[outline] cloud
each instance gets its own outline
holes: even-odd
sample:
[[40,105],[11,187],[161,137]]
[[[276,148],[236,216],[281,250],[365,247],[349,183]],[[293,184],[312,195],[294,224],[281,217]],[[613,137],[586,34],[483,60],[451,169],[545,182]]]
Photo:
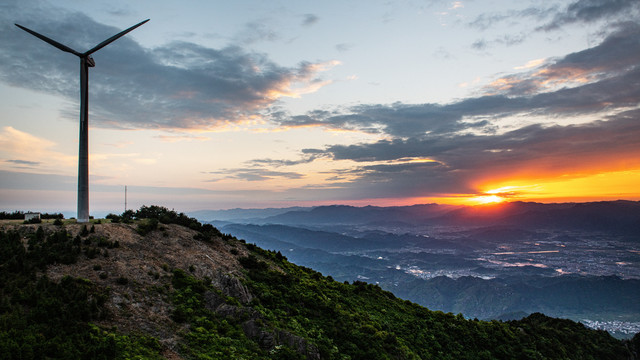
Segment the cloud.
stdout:
[[10,126],[5,126],[0,132],[0,149],[11,154],[14,154],[24,156],[42,156],[49,153],[51,146],[52,148],[55,144],[48,140],[40,138],[14,128]]
[[504,77],[497,80],[488,88],[489,92],[497,91],[503,94],[512,95],[522,95],[595,82],[600,80],[618,78],[619,82],[624,82],[624,77],[632,76],[640,63],[640,25],[633,23],[623,23],[615,26],[616,31],[611,34],[595,47],[571,54],[535,68],[533,72],[528,72]]
[[303,26],[311,26],[318,22],[319,21],[319,17],[317,15],[313,14],[305,14],[302,23]]
[[530,7],[520,10],[507,10],[500,12],[496,12],[482,13],[466,25],[483,31],[503,22],[516,22],[520,19],[532,19],[537,22],[552,18],[549,22],[542,26],[537,27],[535,31],[546,31],[557,30],[563,26],[578,23],[592,23],[601,20],[618,20],[622,18],[633,19],[634,14],[640,9],[640,4],[635,0],[577,0],[562,8],[554,4],[545,6]]
[[509,116],[530,115],[553,117],[570,117],[632,107],[640,103],[640,87],[636,86],[640,79],[640,25],[625,23],[596,47],[571,54],[548,62],[528,72],[502,77],[485,89],[485,95],[463,99],[449,104],[366,104],[342,108],[315,110],[302,115],[287,116],[283,111],[272,116],[272,120],[286,127],[309,126],[321,126],[332,129],[353,130],[390,136],[396,138],[416,138],[445,135],[452,136],[467,132],[488,133],[499,131],[496,121]]
[[259,159],[249,160],[248,164],[256,166],[265,166],[263,165],[277,167],[288,166],[292,166],[302,164],[310,163],[317,159],[317,156],[312,155],[310,156],[305,156],[298,160],[292,160],[270,159]]
[[472,43],[471,46],[473,49],[480,50],[485,50],[488,46],[488,44],[486,40],[484,39],[479,39]]
[[640,8],[640,3],[636,0],[578,0],[568,5],[564,11],[557,13],[551,22],[538,29],[548,31],[555,30],[563,26],[575,23],[592,23],[599,20],[615,17],[621,14],[629,16],[629,12],[638,14],[637,13]]
[[5,162],[13,165],[13,167],[25,169],[28,169],[37,167],[43,163],[36,161],[32,161],[15,159],[11,159],[9,160],[5,160]]
[[[380,134],[383,139],[375,142],[304,149],[301,154],[311,160],[324,159],[352,162],[353,166],[346,171],[336,171],[335,184],[341,192],[357,198],[394,197],[416,197],[446,194],[477,193],[479,184],[491,180],[520,178],[524,179],[567,178],[638,168],[640,153],[640,86],[640,25],[623,22],[597,46],[559,58],[540,60],[529,63],[524,72],[502,77],[481,96],[463,99],[447,104],[369,104],[311,111],[303,115],[291,116],[281,112],[275,119],[285,126],[321,126],[329,128],[353,130]],[[510,119],[516,117],[525,119],[546,118],[546,123],[516,123]],[[563,120],[574,120],[572,125],[561,125]],[[500,122],[506,119],[509,127],[501,127]],[[420,162],[410,159],[427,159]]]
[[250,22],[245,25],[243,30],[236,36],[236,40],[241,43],[246,44],[253,44],[258,42],[267,41],[271,42],[280,39],[280,35],[274,30],[267,25],[267,21],[263,19]]
[[0,160],[0,168],[19,168],[25,170],[33,170],[57,172],[77,166],[77,158],[73,156],[69,156],[55,151],[56,144],[53,142],[14,128],[9,125],[0,129],[0,159],[4,158],[8,160]]
[[[546,32],[558,30],[566,26],[574,24],[589,24],[599,22],[607,22],[603,32],[607,32],[609,27],[616,22],[635,22],[640,14],[640,3],[636,0],[577,0],[562,8],[554,4],[529,7],[521,10],[506,10],[501,12],[483,13],[467,23],[467,26],[483,31],[491,29],[502,23],[509,23],[509,33],[497,36],[492,40],[480,39],[471,44],[472,49],[485,50],[491,45],[498,44],[506,46],[512,46],[524,42],[531,34],[542,31]],[[545,24],[534,28],[526,28],[532,19],[536,23],[545,22]]]
[[340,52],[345,52],[350,50],[355,47],[355,44],[351,43],[340,43],[335,45],[335,49]]
[[[302,61],[295,67],[283,67],[273,62],[266,55],[247,51],[237,45],[216,49],[204,47],[190,42],[176,41],[151,49],[144,48],[128,35],[93,54],[97,64],[90,72],[91,122],[99,126],[122,128],[189,129],[209,129],[243,121],[255,117],[282,97],[295,96],[315,91],[331,82],[317,77],[321,72],[327,70],[322,64]],[[12,25],[14,21],[53,38],[79,51],[89,48],[121,30],[113,27],[103,25],[82,14],[65,12],[56,8],[40,9],[5,3],[0,18],[4,24],[0,36],[3,50],[0,54],[0,81],[11,85],[57,95],[72,101],[73,105],[63,110],[63,115],[74,120],[78,117],[78,58],[58,50]],[[258,26],[254,32],[265,32],[264,27]],[[153,19],[143,27],[154,27]],[[264,40],[272,35],[262,34]]]
[[256,181],[262,181],[271,180],[276,178],[293,179],[301,179],[305,175],[294,172],[286,172],[270,170],[262,168],[236,168],[234,169],[224,169],[217,171],[207,172],[207,174],[218,175],[224,175],[223,177],[212,179],[208,182],[216,182],[225,179],[233,179],[253,182]]
[[[613,115],[592,123],[563,126],[558,125],[546,126],[535,124],[501,134],[446,136],[387,140],[370,143],[350,145],[334,145],[321,149],[309,149],[304,152],[322,156],[327,156],[334,160],[348,160],[363,164],[350,169],[351,181],[345,187],[366,196],[383,193],[391,197],[411,197],[463,192],[472,193],[478,191],[477,185],[487,180],[523,178],[533,181],[550,177],[568,178],[598,172],[618,171],[639,166],[640,147],[637,140],[640,136],[640,110],[636,109]],[[407,162],[401,160],[409,157],[429,158],[435,160],[430,162]]]
[[483,31],[487,30],[502,22],[515,22],[519,19],[530,19],[532,18],[539,21],[559,12],[558,8],[553,5],[549,7],[530,7],[520,10],[508,10],[501,12],[483,12],[474,19],[466,24],[468,26]]

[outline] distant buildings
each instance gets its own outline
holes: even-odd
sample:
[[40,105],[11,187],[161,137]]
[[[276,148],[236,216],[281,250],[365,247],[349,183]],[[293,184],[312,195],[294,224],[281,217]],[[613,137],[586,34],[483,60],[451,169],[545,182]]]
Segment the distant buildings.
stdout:
[[24,214],[24,220],[26,221],[41,220],[41,213],[37,212],[28,212]]

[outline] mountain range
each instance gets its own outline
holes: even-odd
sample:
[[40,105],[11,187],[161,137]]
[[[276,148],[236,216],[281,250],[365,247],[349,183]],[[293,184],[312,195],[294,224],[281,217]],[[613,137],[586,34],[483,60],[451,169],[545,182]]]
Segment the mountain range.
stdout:
[[309,208],[257,209],[244,210],[240,209],[217,211],[201,211],[190,213],[195,217],[204,221],[213,221],[247,222],[258,224],[310,225],[329,224],[369,224],[374,223],[422,225],[442,225],[471,227],[505,225],[516,227],[537,229],[548,228],[610,231],[635,235],[640,234],[640,202],[619,200],[613,201],[578,203],[557,203],[548,204],[528,202],[511,202],[474,206],[457,206],[433,204],[391,207],[380,207],[372,206],[358,207],[343,205],[322,206]]

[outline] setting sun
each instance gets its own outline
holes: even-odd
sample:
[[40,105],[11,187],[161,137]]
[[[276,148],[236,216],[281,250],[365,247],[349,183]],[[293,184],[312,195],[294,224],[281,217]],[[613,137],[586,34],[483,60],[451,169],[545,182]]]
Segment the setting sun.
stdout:
[[485,204],[500,203],[506,200],[506,199],[496,195],[482,195],[484,196],[479,196],[471,198],[470,202],[477,204]]

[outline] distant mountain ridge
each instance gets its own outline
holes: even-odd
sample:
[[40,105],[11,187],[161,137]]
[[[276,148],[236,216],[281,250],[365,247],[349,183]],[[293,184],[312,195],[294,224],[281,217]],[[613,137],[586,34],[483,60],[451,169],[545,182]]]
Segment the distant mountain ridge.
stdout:
[[608,231],[640,236],[640,201],[610,201],[575,203],[562,203],[508,202],[496,204],[469,206],[458,206],[431,204],[393,207],[380,207],[372,206],[358,207],[343,205],[320,206],[311,208],[255,209],[246,210],[236,209],[228,213],[216,212],[193,212],[195,216],[204,221],[220,220],[260,224],[308,225],[387,223],[405,223],[413,225],[447,225],[483,227],[501,225],[507,225],[524,229],[539,228],[580,229]]
[[619,200],[617,201],[610,201],[579,203],[567,203],[547,204],[527,202],[513,202],[500,204],[459,208],[435,219],[430,219],[431,222],[440,224],[474,226],[507,225],[528,228],[556,228],[613,231],[640,234],[640,201],[631,201]]
[[314,208],[300,207],[286,207],[284,208],[247,209],[240,208],[220,210],[198,210],[189,212],[189,215],[194,217],[202,221],[210,221],[214,220],[223,221],[235,221],[251,219],[260,219],[281,214],[286,212],[297,211],[309,211]]

